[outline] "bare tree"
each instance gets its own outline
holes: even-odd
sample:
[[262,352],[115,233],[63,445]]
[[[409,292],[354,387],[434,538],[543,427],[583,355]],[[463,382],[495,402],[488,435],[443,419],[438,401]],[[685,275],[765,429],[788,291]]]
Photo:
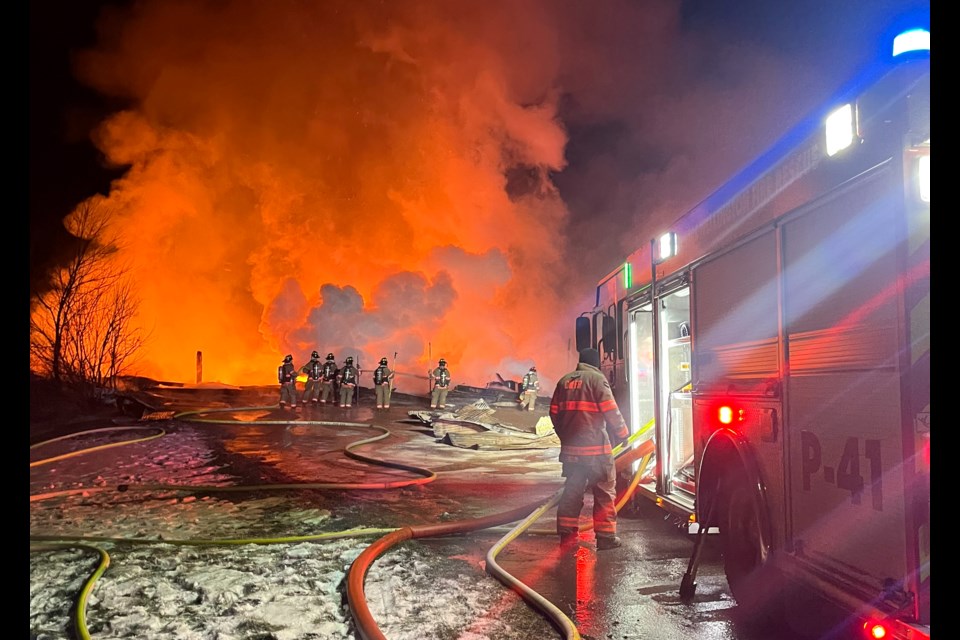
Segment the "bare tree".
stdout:
[[50,275],[50,288],[34,297],[31,307],[31,369],[58,382],[65,382],[93,389],[112,386],[117,376],[133,364],[145,338],[132,322],[139,306],[126,267],[118,262],[118,243],[109,231],[112,212],[105,206],[103,198],[98,196],[81,203],[63,223],[76,239],[70,261]]

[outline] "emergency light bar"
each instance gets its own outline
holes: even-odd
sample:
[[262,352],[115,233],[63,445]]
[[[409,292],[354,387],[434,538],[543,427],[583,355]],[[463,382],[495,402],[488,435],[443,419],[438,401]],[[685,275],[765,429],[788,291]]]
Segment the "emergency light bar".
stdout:
[[903,32],[894,38],[892,54],[895,57],[902,54],[913,51],[930,51],[930,34],[928,30],[918,28]]
[[[831,157],[852,144],[856,136],[856,113],[852,104],[848,103],[832,112],[827,118],[825,123],[826,145],[826,154]],[[902,32],[893,39],[893,57],[916,51],[930,51],[930,32],[920,27]]]

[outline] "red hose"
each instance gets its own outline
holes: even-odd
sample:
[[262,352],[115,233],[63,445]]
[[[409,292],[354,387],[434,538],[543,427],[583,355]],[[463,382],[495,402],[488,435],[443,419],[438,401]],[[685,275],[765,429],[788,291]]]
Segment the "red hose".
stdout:
[[[523,519],[543,504],[539,501],[507,512],[475,519],[440,524],[412,526],[398,529],[382,537],[366,548],[352,563],[347,575],[347,601],[358,632],[362,640],[388,640],[380,630],[368,608],[364,591],[365,577],[370,567],[378,557],[397,544],[411,539],[442,536],[494,527]],[[652,452],[654,448],[652,441],[648,440],[637,447],[631,449],[618,456],[615,462],[618,469],[622,470],[634,461]]]
[[364,581],[369,568],[377,558],[393,546],[410,539],[442,536],[494,527],[522,519],[531,513],[540,506],[540,502],[511,510],[507,512],[475,519],[440,524],[405,527],[389,533],[368,546],[352,563],[347,576],[347,601],[362,640],[387,640],[380,630],[368,608],[364,592]]
[[380,630],[367,606],[364,591],[364,582],[367,571],[377,557],[393,546],[413,537],[413,532],[408,526],[390,533],[371,544],[357,557],[351,565],[347,579],[347,599],[354,620],[361,638],[365,640],[387,640]]

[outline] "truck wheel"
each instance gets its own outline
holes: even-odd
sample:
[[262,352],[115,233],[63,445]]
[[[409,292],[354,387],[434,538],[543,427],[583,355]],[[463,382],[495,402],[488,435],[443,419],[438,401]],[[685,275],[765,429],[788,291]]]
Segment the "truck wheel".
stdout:
[[738,608],[750,621],[751,625],[772,628],[783,622],[782,584],[777,578],[775,572],[766,560],[760,532],[763,524],[761,517],[754,505],[752,490],[745,478],[740,477],[728,483],[723,493],[723,507],[720,533],[725,574],[732,594],[738,602]]

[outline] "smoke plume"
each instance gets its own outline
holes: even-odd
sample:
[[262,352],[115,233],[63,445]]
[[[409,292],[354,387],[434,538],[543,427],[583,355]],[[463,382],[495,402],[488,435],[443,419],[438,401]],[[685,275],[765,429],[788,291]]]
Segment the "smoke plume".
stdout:
[[[203,378],[242,385],[275,383],[276,367],[287,352],[302,366],[312,350],[356,359],[368,371],[384,356],[399,370],[398,391],[426,392],[425,372],[445,357],[456,384],[484,385],[498,374],[516,379],[535,363],[547,388],[577,362],[570,346],[575,316],[593,306],[593,285],[625,255],[707,194],[784,124],[775,100],[795,99],[812,75],[796,66],[789,81],[800,87],[786,98],[768,89],[783,82],[775,55],[755,56],[741,68],[748,44],[723,45],[682,32],[678,1],[580,3],[544,0],[433,1],[160,0],[136,3],[101,15],[98,45],[77,55],[75,69],[84,83],[131,106],[99,123],[93,139],[110,163],[128,168],[107,197],[142,299],[139,322],[152,336],[139,366],[142,374],[164,380],[193,381],[196,351],[203,352]],[[741,108],[745,92],[767,108],[746,115]]]

